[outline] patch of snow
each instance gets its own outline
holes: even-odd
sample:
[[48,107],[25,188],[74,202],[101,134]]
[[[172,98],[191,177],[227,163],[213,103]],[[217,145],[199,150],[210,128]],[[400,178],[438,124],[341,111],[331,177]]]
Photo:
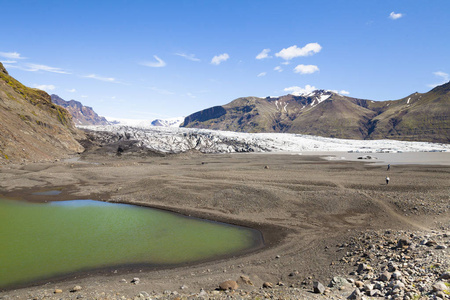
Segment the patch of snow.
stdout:
[[284,108],[283,108],[286,113],[287,111],[286,106],[287,108],[288,103],[287,102],[284,106]]
[[411,98],[408,98],[407,103],[408,105],[409,103]]
[[278,100],[276,100],[275,103],[277,110],[279,109],[278,104]]
[[318,98],[318,103],[320,103],[326,100],[330,97],[332,96],[330,95],[320,95]]

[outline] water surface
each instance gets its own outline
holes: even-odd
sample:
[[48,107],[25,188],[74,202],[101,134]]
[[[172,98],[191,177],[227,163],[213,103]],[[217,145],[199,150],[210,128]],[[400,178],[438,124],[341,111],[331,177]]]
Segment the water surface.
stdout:
[[63,201],[38,204],[0,199],[0,288],[21,285],[25,283],[92,269],[137,264],[143,264],[168,266],[199,261],[236,253],[260,246],[262,242],[261,234],[256,230],[193,218],[159,210],[123,204],[117,204],[88,200]]

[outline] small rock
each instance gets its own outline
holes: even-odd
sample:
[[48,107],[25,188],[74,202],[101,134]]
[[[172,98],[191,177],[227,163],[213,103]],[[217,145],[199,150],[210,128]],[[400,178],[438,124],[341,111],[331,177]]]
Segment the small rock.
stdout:
[[358,300],[362,299],[362,294],[359,289],[355,289],[352,293],[347,299]]
[[119,282],[127,283],[127,280],[125,279],[121,279]]
[[385,282],[390,281],[391,277],[391,273],[390,273],[386,271],[387,272],[383,272],[380,276],[380,278],[379,276],[380,281],[384,281]]
[[361,281],[355,281],[355,286],[359,288],[362,288],[364,285],[365,284]]
[[249,277],[245,275],[242,275],[240,276],[241,280],[245,283],[243,284],[252,285],[253,287],[253,284]]
[[55,295],[57,293],[62,293],[62,290],[60,289],[55,289],[54,291]]
[[263,288],[273,288],[273,286],[271,282],[264,282],[263,284]]
[[450,279],[450,272],[446,272],[444,273],[439,277],[442,279],[448,279],[446,280]]
[[138,278],[133,278],[131,281],[131,283],[135,284],[135,285],[139,283],[140,281],[140,279]]
[[440,281],[437,282],[432,285],[432,288],[434,292],[445,291],[448,289],[444,282]]
[[236,281],[230,280],[220,283],[219,286],[220,290],[236,290],[238,287],[238,283],[237,285]]
[[82,290],[82,287],[78,285],[76,286],[75,286],[69,291],[72,292],[76,292]]
[[438,245],[437,244],[436,249],[447,249],[447,246],[445,245]]
[[348,280],[342,277],[334,276],[330,282],[329,286],[331,287],[335,287],[339,288],[345,285],[347,285],[349,284]]
[[313,289],[314,293],[316,293],[323,294],[325,290],[325,287],[320,282],[316,281],[314,282],[313,283]]

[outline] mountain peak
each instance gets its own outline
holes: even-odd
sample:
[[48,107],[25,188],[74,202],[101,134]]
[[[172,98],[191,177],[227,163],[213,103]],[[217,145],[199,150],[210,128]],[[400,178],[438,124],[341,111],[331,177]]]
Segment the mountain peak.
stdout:
[[0,72],[5,73],[3,74],[9,75],[7,71],[1,62],[0,63]]

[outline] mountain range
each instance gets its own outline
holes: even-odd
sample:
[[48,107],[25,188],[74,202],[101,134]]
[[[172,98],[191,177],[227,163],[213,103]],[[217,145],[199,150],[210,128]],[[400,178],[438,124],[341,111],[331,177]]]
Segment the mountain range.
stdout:
[[9,75],[4,67],[0,62],[0,163],[3,161],[21,161],[25,160],[30,161],[55,159],[74,153],[83,151],[83,147],[78,143],[77,139],[83,139],[84,133],[76,129],[73,123],[70,113],[65,109],[51,102],[50,96],[44,91],[27,87]]
[[289,95],[278,97],[247,97],[239,98],[225,105],[212,107],[189,115],[181,126],[191,128],[202,128],[242,132],[277,132],[294,133],[336,138],[359,139],[390,139],[450,143],[450,82],[434,88],[426,93],[414,93],[399,100],[385,101],[375,101],[344,96],[332,91],[318,90],[302,95]]
[[51,97],[51,101],[56,104],[61,106],[67,109],[72,116],[75,124],[78,125],[108,125],[109,123],[105,118],[98,115],[91,107],[85,106],[80,102],[73,100],[67,101],[59,97],[58,95],[52,94]]

